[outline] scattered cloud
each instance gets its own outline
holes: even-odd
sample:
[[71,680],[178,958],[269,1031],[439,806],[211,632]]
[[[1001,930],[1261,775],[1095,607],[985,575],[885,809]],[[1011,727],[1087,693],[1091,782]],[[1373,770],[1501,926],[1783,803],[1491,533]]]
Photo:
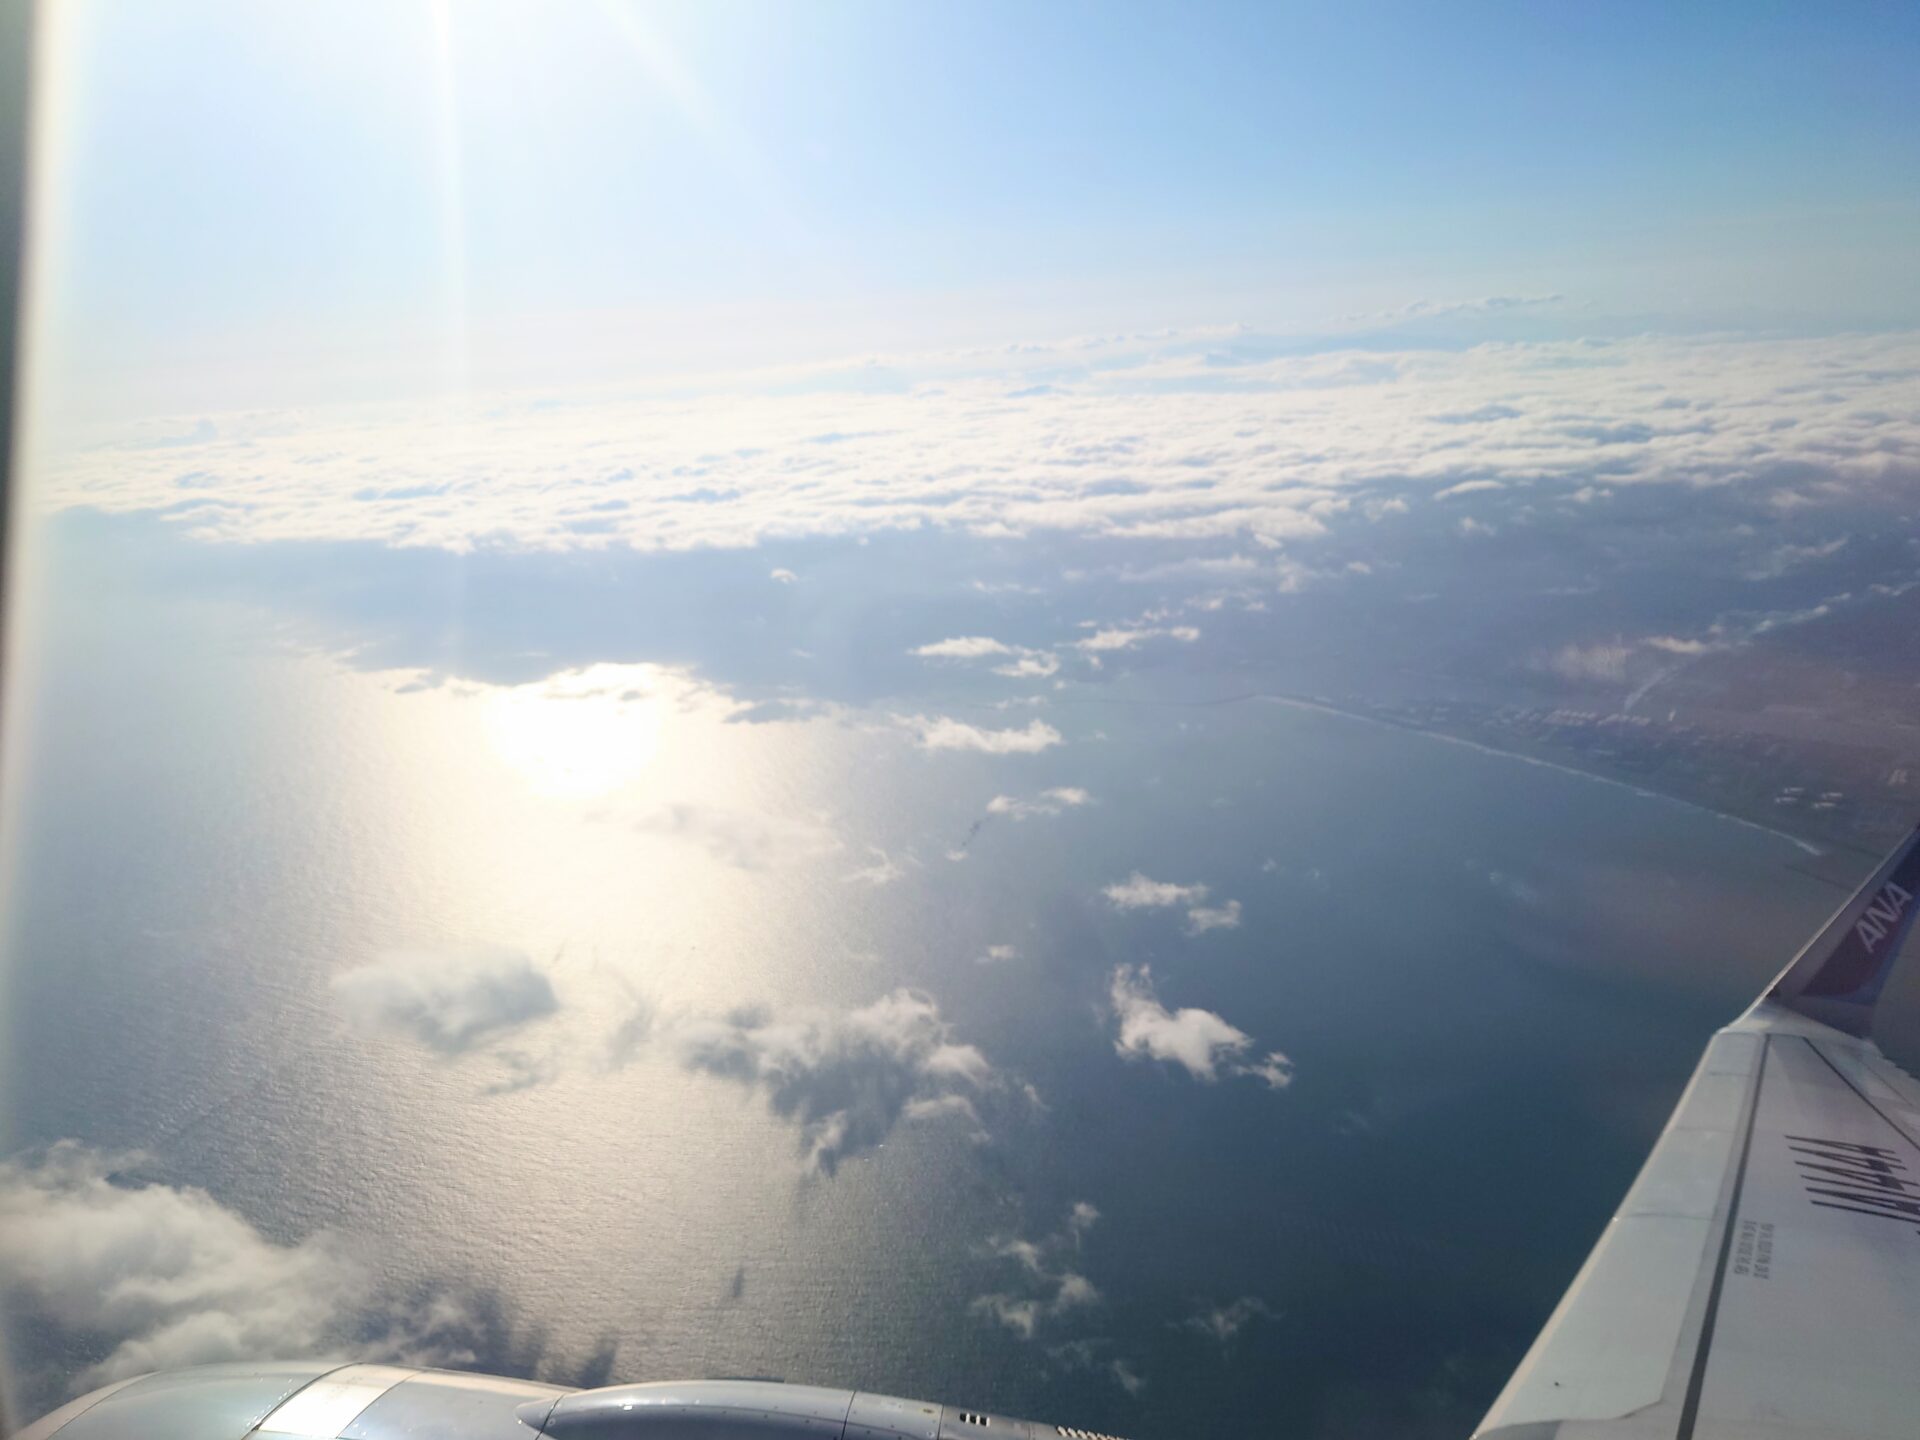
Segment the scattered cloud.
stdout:
[[987,813],[992,816],[1003,816],[1017,822],[1036,817],[1050,817],[1060,815],[1065,809],[1082,807],[1091,803],[1091,796],[1086,790],[1076,787],[1056,787],[1043,791],[1036,799],[1024,799],[1003,794],[997,795],[988,803]]
[[782,1012],[752,1008],[721,1019],[689,1019],[673,1025],[669,1039],[685,1067],[733,1080],[764,1093],[776,1115],[800,1127],[802,1152],[810,1169],[831,1176],[841,1163],[880,1144],[900,1121],[958,1115],[979,1131],[978,1102],[1010,1086],[976,1047],[958,1041],[932,998],[901,988],[863,1008],[846,1011],[807,1006]]
[[1627,679],[1627,668],[1632,652],[1631,647],[1618,640],[1584,645],[1570,644],[1562,647],[1547,659],[1546,668],[1562,678],[1579,683],[1624,684]]
[[978,958],[978,964],[1001,964],[1022,958],[1020,950],[1011,944],[991,944]]
[[1187,932],[1197,936],[1214,930],[1239,928],[1243,908],[1239,901],[1230,899],[1216,906],[1205,905],[1211,889],[1205,884],[1183,884],[1153,880],[1140,872],[1134,872],[1127,880],[1106,886],[1101,893],[1115,908],[1123,910],[1187,907]]
[[1109,1001],[1118,1026],[1114,1049],[1126,1059],[1147,1059],[1180,1066],[1196,1079],[1211,1084],[1222,1072],[1259,1078],[1271,1088],[1283,1088],[1292,1082],[1292,1064],[1277,1050],[1254,1062],[1243,1058],[1252,1046],[1252,1038],[1213,1012],[1192,1007],[1171,1011],[1158,1000],[1147,966],[1118,966],[1109,981]]
[[0,1288],[12,1314],[42,1337],[65,1339],[69,1355],[89,1358],[69,1380],[76,1391],[151,1371],[214,1362],[280,1357],[391,1358],[426,1364],[471,1364],[471,1320],[462,1303],[446,1295],[412,1306],[381,1293],[377,1266],[339,1237],[323,1230],[291,1243],[274,1240],[201,1188],[166,1184],[149,1177],[153,1162],[138,1154],[110,1154],[64,1139],[39,1154],[0,1161]]
[[341,1008],[352,1021],[364,1027],[404,1034],[444,1054],[458,1054],[513,1028],[554,1013],[558,1005],[552,985],[524,953],[504,949],[474,948],[453,950],[396,952],[336,974],[330,983]]
[[1147,1384],[1134,1363],[1123,1357],[1110,1354],[1113,1342],[1104,1337],[1088,1337],[1065,1342],[1047,1347],[1047,1357],[1066,1371],[1102,1374],[1116,1383],[1130,1396],[1137,1395]]
[[851,883],[863,883],[877,887],[887,885],[900,878],[906,873],[904,868],[898,863],[881,847],[869,845],[868,849],[873,858],[872,864],[849,872],[842,878]]
[[787,585],[795,584],[799,577],[792,570],[784,568],[775,568],[769,572],[769,578],[774,582]]
[[1021,652],[1018,657],[1006,664],[993,667],[993,673],[1012,678],[1046,678],[1055,675],[1060,670],[1060,659],[1055,655],[1046,651],[1031,650]]
[[1137,870],[1126,881],[1108,885],[1102,892],[1115,907],[1121,909],[1157,908],[1196,903],[1205,900],[1209,888],[1203,884],[1182,884],[1152,880]]
[[1278,1319],[1278,1313],[1262,1300],[1252,1296],[1243,1296],[1223,1305],[1203,1306],[1194,1314],[1179,1323],[1180,1327],[1207,1336],[1224,1346],[1232,1341],[1255,1319]]
[[1152,638],[1165,637],[1184,643],[1193,643],[1201,638],[1201,630],[1192,626],[1175,626],[1171,627],[1150,626],[1146,627],[1116,627],[1097,629],[1094,634],[1075,642],[1076,648],[1091,653],[1099,654],[1132,649]]
[[995,674],[1016,678],[1045,678],[1056,674],[1060,667],[1059,658],[1049,651],[1012,645],[984,636],[960,636],[922,645],[909,652],[917,657],[933,659],[969,660],[1007,657],[1007,663],[992,667]]
[[844,846],[836,833],[819,820],[781,816],[693,803],[676,803],[661,808],[639,820],[634,828],[644,833],[679,839],[699,846],[719,861],[745,870],[756,871],[822,858],[839,852]]
[[1187,927],[1189,934],[1199,935],[1215,929],[1237,929],[1241,922],[1241,902],[1229,899],[1219,907],[1195,907],[1188,910]]
[[916,735],[918,745],[929,750],[965,750],[993,754],[1036,754],[1063,741],[1057,729],[1036,718],[1021,728],[987,729],[948,717],[915,716],[894,716],[896,722]]
[[1010,655],[1016,653],[1015,648],[992,638],[978,636],[952,638],[919,646],[909,653],[924,658],[974,659]]
[[1011,1262],[1011,1279],[1006,1288],[974,1298],[969,1308],[977,1316],[999,1324],[1022,1339],[1031,1341],[1047,1323],[1098,1304],[1102,1295],[1077,1267],[1083,1240],[1100,1218],[1098,1209],[1083,1200],[1071,1208],[1061,1229],[1036,1241],[1008,1235],[991,1236],[984,1247],[988,1256],[1000,1262]]

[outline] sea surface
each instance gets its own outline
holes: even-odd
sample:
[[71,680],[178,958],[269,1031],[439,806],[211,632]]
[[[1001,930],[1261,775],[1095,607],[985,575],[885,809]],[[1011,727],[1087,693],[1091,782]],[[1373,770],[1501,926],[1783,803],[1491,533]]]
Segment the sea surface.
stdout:
[[[1792,840],[1618,785],[1300,706],[1238,696],[1260,687],[1199,648],[1012,696],[939,667],[859,693],[748,692],[683,644],[651,657],[592,639],[621,627],[605,614],[571,654],[525,653],[514,674],[397,654],[370,621],[355,631],[353,570],[316,606],[313,555],[259,556],[244,586],[182,539],[135,552],[111,525],[83,522],[52,530],[9,783],[3,1146],[23,1166],[64,1138],[115,1159],[112,1184],[193,1193],[266,1246],[358,1265],[370,1348],[406,1309],[461,1317],[426,1332],[453,1362],[580,1380],[762,1375],[913,1395],[1131,1436],[1462,1436],[1494,1398],[1627,1186],[1713,1027],[1739,1010],[1839,898]],[[400,1008],[363,1024],[339,978],[359,968],[471,954],[519,956],[552,1000],[429,1030]],[[17,1303],[9,1338],[28,1409],[53,1401],[126,1336]],[[1176,1059],[1122,1053],[1117,985],[1150,995],[1170,1024],[1203,1010],[1246,1038],[1206,1076]],[[837,1068],[819,1053],[891,996],[987,1068],[948,1084],[937,1060],[864,1050]],[[928,747],[933,716],[1001,735],[1044,722],[1059,738],[1034,751]],[[1135,876],[1206,895],[1125,909],[1105,893]],[[286,1271],[289,1304],[339,1302],[306,1271]],[[877,1121],[848,1135],[808,1127],[837,1107]],[[689,1048],[721,1033],[759,1055]],[[1236,1069],[1277,1052],[1286,1065],[1266,1078]],[[474,618],[468,639],[518,622]]]

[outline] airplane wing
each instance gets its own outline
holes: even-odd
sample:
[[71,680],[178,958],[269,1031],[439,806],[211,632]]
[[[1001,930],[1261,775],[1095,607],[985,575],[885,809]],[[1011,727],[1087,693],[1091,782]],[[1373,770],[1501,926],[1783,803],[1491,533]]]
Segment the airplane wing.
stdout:
[[1717,1033],[1638,1178],[1557,1309],[1475,1434],[1481,1440],[1908,1440],[1920,1433],[1920,1085],[1885,1059],[1870,1037],[1874,1005],[1920,907],[1920,829],[1915,829],[1741,1018]]

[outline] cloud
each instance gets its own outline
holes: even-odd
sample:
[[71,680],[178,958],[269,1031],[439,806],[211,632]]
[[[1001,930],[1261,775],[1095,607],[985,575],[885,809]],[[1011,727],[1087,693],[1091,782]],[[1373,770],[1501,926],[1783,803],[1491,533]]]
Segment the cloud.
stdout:
[[974,659],[1015,654],[1015,648],[992,638],[978,636],[952,638],[919,646],[911,651],[913,655],[926,658]]
[[405,1034],[445,1054],[460,1053],[517,1026],[553,1013],[558,1006],[552,985],[524,953],[500,949],[476,948],[433,952],[396,952],[336,974],[330,982],[342,1010],[359,1026]]
[[1210,1084],[1223,1072],[1261,1079],[1271,1088],[1283,1088],[1292,1081],[1292,1064],[1277,1050],[1252,1063],[1242,1058],[1252,1046],[1252,1038],[1214,1012],[1190,1007],[1171,1012],[1159,1001],[1147,966],[1120,966],[1113,971],[1109,984],[1109,999],[1118,1027],[1114,1048],[1123,1058],[1152,1060],[1180,1066],[1196,1079]]
[[1007,664],[993,667],[993,673],[1013,678],[1048,678],[1060,670],[1060,660],[1055,654],[1042,651],[1022,651],[1018,658]]
[[999,1262],[1012,1262],[1011,1280],[1006,1288],[976,1297],[969,1306],[971,1313],[1004,1327],[1023,1340],[1030,1340],[1050,1322],[1097,1305],[1103,1297],[1095,1285],[1076,1268],[1084,1239],[1101,1217],[1098,1210],[1086,1201],[1073,1204],[1060,1230],[1033,1242],[1015,1235],[994,1235],[985,1243],[985,1254]]
[[1627,678],[1627,666],[1632,652],[1629,646],[1617,640],[1586,645],[1570,644],[1562,647],[1546,660],[1547,668],[1562,678],[1581,683],[1623,684]]
[[1130,1396],[1139,1394],[1146,1383],[1133,1362],[1123,1357],[1108,1355],[1113,1343],[1104,1337],[1089,1337],[1070,1341],[1047,1347],[1046,1355],[1065,1371],[1103,1374],[1117,1384]]
[[276,1242],[202,1189],[142,1178],[152,1163],[139,1154],[107,1154],[64,1139],[40,1154],[0,1161],[0,1290],[13,1317],[43,1340],[64,1342],[63,1356],[89,1356],[89,1363],[69,1378],[76,1391],[146,1372],[195,1364],[274,1357],[390,1358],[430,1364],[471,1363],[471,1315],[450,1295],[409,1306],[381,1293],[377,1267],[334,1234],[321,1230],[295,1242]]
[[1076,787],[1055,787],[1042,792],[1037,799],[1028,800],[1006,795],[997,795],[988,803],[987,813],[992,816],[1005,816],[1017,823],[1029,818],[1058,816],[1066,809],[1082,807],[1091,803],[1091,796],[1086,790]]
[[1278,1319],[1277,1312],[1262,1300],[1252,1296],[1243,1296],[1225,1305],[1204,1306],[1193,1315],[1180,1322],[1180,1327],[1209,1337],[1224,1346],[1233,1340],[1253,1319]]
[[1126,881],[1108,885],[1102,892],[1115,907],[1121,909],[1158,908],[1194,903],[1204,900],[1208,894],[1208,887],[1203,884],[1186,885],[1153,880],[1136,870]]
[[769,572],[769,578],[776,583],[790,585],[797,582],[798,577],[792,570],[784,568],[775,568]]
[[723,1019],[690,1019],[674,1025],[669,1038],[683,1066],[739,1082],[765,1094],[775,1113],[800,1128],[802,1151],[809,1169],[831,1176],[843,1161],[878,1146],[900,1121],[959,1115],[979,1129],[978,1102],[1010,1086],[975,1046],[959,1042],[931,998],[903,988],[852,1012],[807,1006],[783,1012],[745,1010]]
[[1436,491],[1433,497],[1437,500],[1450,499],[1473,494],[1499,491],[1505,488],[1502,482],[1491,480],[1468,480]]
[[909,653],[920,658],[965,660],[1010,657],[1008,663],[993,667],[993,673],[1014,678],[1046,678],[1058,672],[1061,662],[1052,652],[1011,645],[986,636],[961,636],[921,645]]
[[1213,930],[1239,928],[1242,909],[1239,901],[1230,899],[1217,906],[1203,905],[1211,892],[1206,884],[1182,884],[1154,880],[1139,872],[1134,872],[1127,880],[1106,886],[1101,893],[1116,909],[1129,910],[1187,906],[1187,933],[1197,936]]
[[[507,400],[479,412],[395,406],[383,417],[235,413],[193,431],[197,490],[224,503],[179,508],[180,451],[98,446],[52,457],[42,495],[51,506],[160,514],[197,536],[227,540],[367,541],[464,553],[503,541],[522,550],[741,548],[792,539],[938,528],[964,534],[1070,533],[1123,539],[1312,541],[1389,518],[1411,496],[1454,490],[1457,504],[1571,493],[1603,473],[1607,487],[1793,494],[1818,505],[1866,493],[1914,471],[1920,427],[1908,393],[1920,362],[1920,334],[1807,337],[1658,336],[1493,343],[1458,349],[1315,351],[1240,337],[1231,393],[1220,390],[1219,337],[1167,336],[1116,343],[1109,362],[1069,386],[1007,402],[1012,370],[1059,365],[1071,346],[997,347],[970,357],[893,357],[940,381],[883,393],[848,382],[793,391],[790,373],[716,377],[701,395],[627,393],[617,402],[550,407]],[[1483,300],[1394,312],[1401,319],[1518,312]],[[1474,482],[1506,486],[1505,496],[1458,491]],[[609,452],[645,456],[608,473]],[[1435,419],[1452,424],[1444,444],[1435,444]],[[823,432],[850,438],[822,447]]]
[[898,863],[881,847],[869,845],[868,850],[874,858],[870,865],[849,872],[842,878],[851,883],[863,883],[877,887],[887,885],[905,875],[905,869]]
[[1090,653],[1101,654],[1131,649],[1150,639],[1163,636],[1185,643],[1194,643],[1202,635],[1198,628],[1190,626],[1150,627],[1115,627],[1099,629],[1092,635],[1075,642],[1076,648]]
[[1063,742],[1060,732],[1036,718],[1023,728],[986,729],[947,717],[894,716],[896,723],[914,732],[921,747],[930,750],[968,750],[991,754],[1026,754],[1037,753]]
[[843,849],[842,842],[832,829],[818,821],[691,803],[668,804],[638,821],[635,828],[642,832],[680,839],[699,846],[721,862],[752,872],[824,858]]
[[1237,929],[1241,922],[1241,905],[1239,901],[1230,899],[1218,907],[1195,907],[1188,910],[1187,927],[1189,934],[1199,935],[1215,929]]
[[1670,636],[1653,636],[1642,642],[1650,647],[1666,653],[1688,657],[1702,655],[1724,647],[1708,640]]
[[1274,1090],[1288,1088],[1294,1077],[1294,1064],[1283,1052],[1270,1051],[1261,1060],[1244,1063],[1235,1069],[1236,1074],[1258,1079]]
[[1010,944],[992,944],[977,958],[979,964],[998,964],[1017,960],[1022,956],[1018,948]]

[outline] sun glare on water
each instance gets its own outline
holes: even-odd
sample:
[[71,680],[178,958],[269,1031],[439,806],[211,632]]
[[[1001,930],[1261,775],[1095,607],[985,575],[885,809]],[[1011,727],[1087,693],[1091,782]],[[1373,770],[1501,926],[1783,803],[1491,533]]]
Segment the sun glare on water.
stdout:
[[658,753],[663,712],[671,698],[661,689],[659,672],[653,666],[604,664],[558,675],[541,682],[492,690],[484,697],[485,732],[494,753],[538,794],[556,798],[594,798],[613,794],[639,779]]

